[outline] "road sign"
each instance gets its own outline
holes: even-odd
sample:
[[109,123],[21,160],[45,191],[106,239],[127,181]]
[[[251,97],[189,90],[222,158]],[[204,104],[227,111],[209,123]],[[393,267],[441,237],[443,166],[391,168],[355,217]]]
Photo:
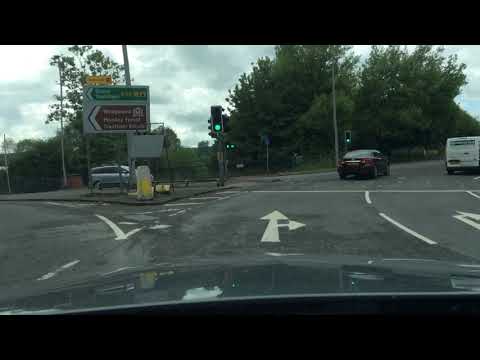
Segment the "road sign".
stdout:
[[148,126],[147,115],[147,105],[94,105],[87,114],[87,121],[84,125],[84,133],[99,133],[108,132],[113,133],[129,131],[146,131]]
[[84,90],[83,123],[84,133],[115,133],[144,132],[149,129],[150,116],[149,90],[149,86],[87,86]]
[[[291,231],[305,226],[305,224],[291,220],[290,220],[284,215],[278,211],[274,210],[272,213],[268,214],[261,218],[261,220],[269,220],[267,227],[262,237],[261,242],[280,242],[278,227],[287,227]],[[283,223],[279,224],[279,221],[283,221]]]
[[107,75],[109,76],[87,76],[86,81],[87,84],[90,85],[110,85],[112,84],[112,80],[111,76]]
[[110,101],[121,102],[127,101],[144,102],[148,102],[149,96],[149,88],[146,86],[91,86],[86,89],[86,96],[89,101],[105,101],[112,102]]

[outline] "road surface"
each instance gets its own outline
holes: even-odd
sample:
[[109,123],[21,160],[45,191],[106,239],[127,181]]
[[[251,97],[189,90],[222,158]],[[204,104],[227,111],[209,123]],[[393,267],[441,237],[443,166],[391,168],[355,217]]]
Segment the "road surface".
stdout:
[[435,161],[392,166],[391,175],[371,180],[348,179],[341,181],[335,173],[283,176],[262,181],[253,186],[216,192],[159,206],[129,206],[87,203],[35,202],[3,202],[0,206],[0,299],[7,298],[44,290],[134,267],[219,255],[267,254],[273,257],[314,255],[356,255],[386,259],[406,259],[443,260],[471,266],[480,265],[480,175],[476,174],[447,175],[442,162]]

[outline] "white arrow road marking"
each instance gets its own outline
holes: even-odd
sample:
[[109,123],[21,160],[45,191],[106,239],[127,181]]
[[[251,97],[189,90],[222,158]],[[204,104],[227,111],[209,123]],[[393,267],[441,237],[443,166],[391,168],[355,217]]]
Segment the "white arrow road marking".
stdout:
[[467,191],[468,194],[472,196],[480,199],[480,196],[476,194],[471,191]]
[[[269,214],[268,214],[261,218],[261,220],[269,220],[269,222],[264,233],[262,237],[261,242],[280,242],[279,235],[278,227],[287,227],[291,230],[295,230],[301,227],[305,226],[305,224],[298,222],[290,220],[284,215],[276,210]],[[282,224],[278,224],[278,220],[287,220],[289,223]]]
[[432,245],[438,244],[437,243],[422,235],[403,225],[392,219],[383,213],[379,213],[379,215],[394,225],[406,232],[429,244]]
[[480,176],[476,177],[475,176],[474,180],[479,180],[480,178]]
[[75,265],[81,261],[79,260],[75,260],[73,261],[63,265],[54,271],[52,272],[50,272],[37,279],[38,280],[40,281],[49,279],[56,275],[60,272],[74,266]]
[[370,198],[369,191],[365,191],[365,199],[368,204],[371,204],[372,203]]
[[453,217],[479,230],[480,230],[480,222],[479,224],[480,219],[480,215],[472,213],[463,212],[457,211],[460,215],[453,215]]
[[171,225],[165,225],[157,224],[159,225],[155,225],[148,228],[154,230],[161,229],[165,229],[171,227]]
[[115,240],[125,240],[130,236],[134,234],[143,229],[143,227],[141,228],[134,229],[127,233],[124,233],[117,225],[107,218],[101,215],[95,214],[95,216],[96,216],[105,222],[114,232],[116,236]]

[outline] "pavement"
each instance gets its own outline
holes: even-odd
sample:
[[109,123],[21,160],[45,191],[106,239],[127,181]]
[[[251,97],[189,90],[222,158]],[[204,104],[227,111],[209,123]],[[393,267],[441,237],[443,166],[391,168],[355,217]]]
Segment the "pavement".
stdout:
[[98,275],[107,274],[125,269],[188,258],[266,254],[273,257],[311,255],[365,256],[374,259],[406,259],[441,260],[469,266],[480,266],[480,174],[447,175],[441,160],[392,166],[390,175],[368,180],[354,179],[341,180],[332,172],[264,178],[232,179],[233,189],[215,189],[207,194],[187,195],[182,199],[162,204],[139,207],[105,202],[5,201],[0,203],[0,299],[53,288]]
[[[191,183],[189,186],[179,185],[175,185],[175,191],[169,194],[159,193],[155,194],[154,199],[138,201],[135,195],[131,192],[128,194],[120,191],[118,187],[91,191],[87,188],[69,189],[46,192],[11,194],[6,194],[0,195],[0,201],[33,201],[54,202],[58,201],[67,202],[94,202],[140,206],[151,205],[159,205],[188,197],[207,193],[218,190],[216,182]],[[229,189],[233,187],[227,185],[223,189]]]

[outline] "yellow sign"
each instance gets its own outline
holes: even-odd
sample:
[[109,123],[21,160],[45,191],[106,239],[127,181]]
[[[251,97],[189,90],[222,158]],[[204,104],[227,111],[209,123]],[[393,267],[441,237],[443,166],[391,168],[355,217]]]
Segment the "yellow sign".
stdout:
[[111,76],[87,76],[86,81],[88,85],[110,85],[112,84],[112,80]]

